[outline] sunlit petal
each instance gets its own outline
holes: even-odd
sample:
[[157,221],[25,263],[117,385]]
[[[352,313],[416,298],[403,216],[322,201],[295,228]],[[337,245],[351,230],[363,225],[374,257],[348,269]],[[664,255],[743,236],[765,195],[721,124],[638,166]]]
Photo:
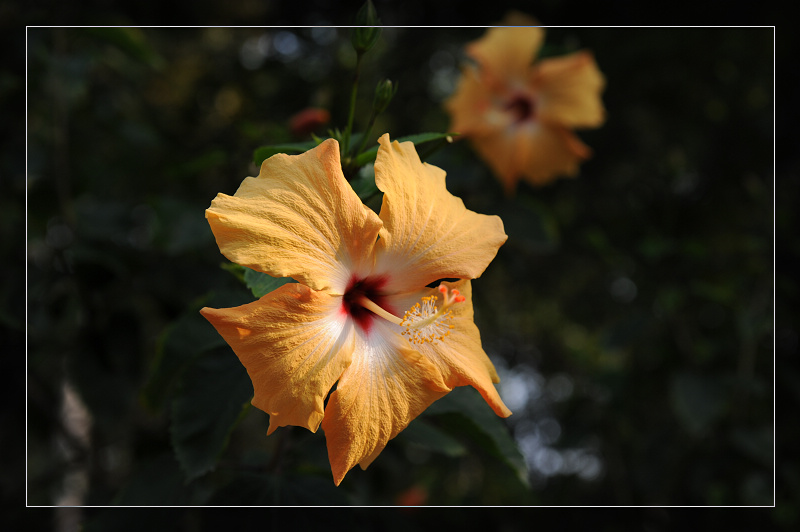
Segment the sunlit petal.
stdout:
[[373,248],[381,223],[373,211],[364,206],[345,179],[341,169],[338,144],[335,140],[328,140],[304,154],[293,156],[278,154],[263,162],[259,176],[245,179],[234,196],[217,194],[206,214],[221,252],[234,262],[277,277],[291,277],[316,290],[328,290],[341,295],[353,272],[367,271],[372,267]]
[[505,126],[505,119],[501,123],[493,124],[488,114],[494,111],[491,101],[492,95],[488,85],[481,80],[479,71],[472,66],[468,66],[463,69],[455,93],[444,103],[451,116],[450,130],[455,133],[469,136],[489,133],[493,133],[497,128]]
[[357,332],[353,361],[342,376],[335,391],[330,396],[322,426],[325,432],[334,481],[338,485],[350,469],[358,463],[364,470],[378,455],[391,440],[432,403],[451,390],[443,382],[437,368],[409,347],[398,333],[398,327],[387,322],[377,323],[368,336]]
[[[444,383],[449,389],[459,386],[474,386],[499,417],[508,417],[512,413],[504,404],[493,383],[498,383],[500,379],[492,363],[482,347],[479,331],[473,320],[472,290],[470,281],[464,280],[454,283],[444,282],[443,285],[459,291],[466,301],[452,305],[448,310],[452,314],[445,322],[452,326],[445,337],[440,340],[423,342],[414,344],[414,348],[422,355],[423,359],[431,363],[443,377]],[[408,308],[424,296],[440,295],[436,288],[428,288],[416,294],[409,294],[393,297],[392,302],[395,306]]]
[[376,248],[377,254],[375,271],[377,275],[387,273],[390,280],[386,288],[387,294],[416,290],[440,278],[476,278],[481,275],[507,238],[500,217],[482,215],[466,209],[462,200],[449,193],[445,185],[445,171],[421,162],[412,142],[391,142],[387,133],[379,139],[380,146],[375,165],[376,184],[384,194],[380,217],[384,223]]
[[336,381],[351,361],[354,345],[354,328],[352,322],[342,310],[341,298],[322,292],[316,292],[297,282],[282,286],[254,302],[234,308],[220,309],[203,308],[201,312],[214,326],[232,348],[248,372],[254,387],[253,405],[270,414],[269,434],[280,426],[291,425],[302,426],[316,432],[323,417],[324,400]]

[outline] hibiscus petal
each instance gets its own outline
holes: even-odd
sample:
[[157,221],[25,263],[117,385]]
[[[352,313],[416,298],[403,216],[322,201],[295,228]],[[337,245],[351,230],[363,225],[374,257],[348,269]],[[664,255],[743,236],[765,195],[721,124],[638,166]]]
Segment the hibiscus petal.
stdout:
[[519,128],[514,127],[495,131],[489,134],[476,136],[471,139],[471,144],[485,162],[491,167],[492,171],[500,180],[507,194],[513,193],[529,158],[530,144],[530,138],[519,132]]
[[468,44],[466,48],[467,54],[474,58],[489,77],[497,80],[524,79],[528,70],[543,44],[545,33],[544,29],[536,26],[536,20],[519,12],[511,12],[504,20],[501,27],[489,28],[481,38]]
[[472,145],[499,178],[507,193],[512,193],[519,179],[523,177],[533,185],[542,185],[550,182],[560,176],[576,176],[579,170],[580,162],[591,155],[591,150],[572,133],[562,127],[553,127],[537,122],[532,122],[516,128],[511,128],[495,134],[473,138]]
[[587,146],[572,132],[562,127],[549,127],[544,124],[534,124],[526,132],[528,136],[526,156],[521,171],[526,181],[534,185],[542,185],[550,182],[555,178],[560,176],[573,177],[579,173],[580,163],[591,156],[591,149]]
[[376,185],[385,193],[379,217],[385,222],[376,245],[377,254],[375,274],[387,276],[388,280],[385,290],[387,294],[415,291],[439,278],[476,278],[480,276],[507,238],[500,217],[483,215],[467,210],[462,201],[448,192],[445,185],[445,171],[421,162],[412,142],[391,142],[387,133],[379,139],[380,145],[375,165]]
[[253,405],[270,414],[269,435],[279,426],[294,425],[316,431],[323,417],[325,398],[352,358],[354,339],[352,320],[343,312],[341,298],[314,291],[298,282],[284,285],[254,302],[237,307],[224,309],[203,308],[200,313],[209,321],[232,348],[248,372],[254,387]]
[[605,79],[598,67],[592,54],[587,51],[582,51],[560,57],[542,60],[535,66],[529,82],[535,87],[538,95],[537,110],[541,121],[568,127],[598,127],[605,121],[605,110],[600,96],[605,84]]
[[400,336],[398,327],[387,322],[377,322],[368,336],[357,332],[353,361],[341,377],[336,390],[330,396],[322,424],[326,437],[329,457],[335,482],[338,486],[347,472],[358,463],[364,470],[395,436],[432,403],[450,391],[434,366],[409,347],[405,340]]
[[487,121],[486,113],[491,111],[491,93],[487,84],[481,81],[478,71],[473,66],[468,66],[463,69],[456,89],[452,96],[445,102],[445,106],[450,114],[451,118],[450,131],[464,135],[479,134],[493,131],[497,126]]
[[306,153],[294,156],[279,153],[263,162],[259,176],[246,178],[233,197],[219,193],[205,213],[222,254],[234,262],[277,277],[291,277],[316,290],[328,290],[341,295],[354,272],[367,272],[371,269],[373,248],[381,223],[375,213],[363,205],[344,177],[341,168],[338,143],[330,138]]
[[[414,348],[421,354],[423,359],[432,364],[436,369],[436,373],[442,375],[445,386],[451,388],[468,385],[476,388],[498,416],[507,418],[512,412],[506,407],[493,384],[501,381],[493,364],[482,348],[479,330],[474,323],[471,284],[468,279],[454,283],[443,282],[450,290],[457,289],[465,300],[450,307],[451,318],[446,322],[453,326],[442,340],[414,344]],[[430,288],[414,295],[405,295],[391,298],[391,303],[399,308],[408,308],[423,297],[433,295],[439,296],[439,303],[441,298],[437,288]]]

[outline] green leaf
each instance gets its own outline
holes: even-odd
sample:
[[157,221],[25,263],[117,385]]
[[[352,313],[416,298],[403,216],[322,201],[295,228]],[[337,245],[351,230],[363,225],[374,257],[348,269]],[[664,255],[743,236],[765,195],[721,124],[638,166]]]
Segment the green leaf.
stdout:
[[374,166],[369,164],[362,167],[359,172],[358,177],[354,179],[350,182],[351,186],[362,201],[366,201],[380,192],[376,185],[375,181]]
[[435,415],[439,416],[456,414],[458,419],[452,420],[446,428],[459,433],[465,433],[471,437],[473,441],[493,456],[501,460],[512,469],[523,485],[529,486],[528,473],[524,458],[504,422],[494,412],[475,389],[468,386],[456,388],[444,397],[431,405],[425,413],[426,416]]
[[280,153],[293,154],[297,154],[305,152],[313,148],[319,144],[315,141],[306,141],[304,142],[290,143],[262,146],[254,150],[253,159],[256,166],[260,166],[263,161],[276,154]]
[[247,269],[244,267],[235,263],[225,262],[220,263],[220,267],[224,270],[232,274],[237,280],[243,284],[246,284],[244,279],[244,275]]
[[244,281],[255,297],[260,298],[287,283],[296,282],[291,278],[287,277],[283,278],[278,278],[270,276],[264,273],[258,272],[248,268],[244,268]]
[[225,345],[224,340],[210,324],[198,312],[204,306],[222,307],[235,306],[242,303],[238,298],[228,294],[218,296],[209,294],[191,303],[185,313],[163,331],[156,345],[156,356],[143,391],[143,399],[146,405],[154,409],[160,408],[169,396],[177,379],[191,361],[200,354],[216,347]]
[[[443,139],[457,135],[454,133],[421,133],[392,139],[401,142],[410,141],[417,145],[437,140]],[[375,146],[357,155],[354,160],[354,164],[357,166],[361,166],[375,161],[379,146],[376,144]]]
[[[253,161],[259,167],[265,159],[279,153],[296,154],[303,153],[313,148],[327,138],[315,138],[314,140],[294,143],[288,143],[262,146],[254,150]],[[410,141],[417,145],[458,135],[454,133],[421,133],[392,139],[401,142]],[[353,165],[359,167],[374,161],[377,155],[378,145],[375,146],[363,152],[354,158]],[[357,144],[361,137],[362,133],[354,133],[351,138],[351,143]],[[334,132],[331,132],[331,138],[335,137]]]
[[179,462],[188,479],[191,480],[213,469],[228,444],[231,433],[249,408],[253,390],[248,374],[237,358],[227,349],[206,354],[188,368],[181,377],[178,392],[172,404],[171,440]]
[[364,201],[374,196],[380,192],[375,183],[374,178],[371,180],[367,178],[360,178],[351,182],[351,186],[361,200]]
[[417,445],[429,451],[447,455],[453,457],[462,456],[467,453],[467,448],[457,440],[443,431],[420,418],[416,418],[397,437],[398,441]]

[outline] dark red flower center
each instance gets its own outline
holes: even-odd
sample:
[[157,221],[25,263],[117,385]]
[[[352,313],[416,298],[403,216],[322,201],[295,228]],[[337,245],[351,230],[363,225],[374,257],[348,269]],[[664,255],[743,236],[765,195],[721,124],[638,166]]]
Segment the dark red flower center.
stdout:
[[513,97],[505,104],[504,108],[513,118],[514,125],[534,119],[535,114],[535,103],[531,97],[527,95],[519,94]]
[[388,279],[382,276],[362,278],[353,276],[349,282],[342,299],[342,311],[349,315],[363,331],[368,332],[371,327],[373,318],[378,318],[373,312],[361,306],[360,302],[363,298],[367,298],[379,306],[391,312],[392,310],[387,304],[386,297],[382,290]]

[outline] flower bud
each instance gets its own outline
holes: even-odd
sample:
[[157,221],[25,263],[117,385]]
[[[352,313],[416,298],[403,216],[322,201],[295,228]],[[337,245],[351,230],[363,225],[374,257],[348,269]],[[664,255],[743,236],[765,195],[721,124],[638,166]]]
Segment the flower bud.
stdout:
[[371,0],[367,0],[367,2],[361,7],[356,16],[356,24],[358,27],[354,28],[351,37],[352,44],[358,54],[362,54],[370,50],[377,41],[381,33],[380,22],[377,16],[377,13]]
[[385,79],[377,83],[373,105],[373,110],[375,115],[379,114],[385,110],[397,91],[398,86],[397,84],[393,84],[391,80]]

